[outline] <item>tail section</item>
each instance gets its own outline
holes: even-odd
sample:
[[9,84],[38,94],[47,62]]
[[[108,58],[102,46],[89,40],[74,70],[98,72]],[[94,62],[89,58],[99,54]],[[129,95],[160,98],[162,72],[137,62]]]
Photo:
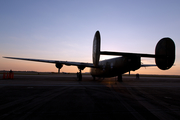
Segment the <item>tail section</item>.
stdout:
[[130,57],[134,56],[143,57],[148,57],[155,58],[156,65],[157,65],[159,69],[164,70],[166,70],[172,67],[175,61],[175,45],[174,41],[170,38],[162,38],[157,44],[155,50],[155,54],[150,54],[134,53],[120,52],[104,51],[100,51],[100,45],[101,41],[100,32],[98,31],[96,31],[93,42],[93,64],[96,68],[97,67],[99,63],[100,55],[107,55],[124,56]]

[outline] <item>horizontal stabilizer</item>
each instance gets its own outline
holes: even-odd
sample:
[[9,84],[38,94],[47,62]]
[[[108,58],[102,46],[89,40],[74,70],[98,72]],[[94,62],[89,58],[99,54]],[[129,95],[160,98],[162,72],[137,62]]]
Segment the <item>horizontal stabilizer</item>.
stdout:
[[120,52],[115,52],[105,51],[101,51],[100,54],[103,55],[109,55],[122,56],[132,56],[137,55],[141,57],[153,57],[151,58],[159,57],[153,54],[148,54],[134,53]]
[[151,67],[156,66],[158,65],[152,64],[142,64],[141,67]]

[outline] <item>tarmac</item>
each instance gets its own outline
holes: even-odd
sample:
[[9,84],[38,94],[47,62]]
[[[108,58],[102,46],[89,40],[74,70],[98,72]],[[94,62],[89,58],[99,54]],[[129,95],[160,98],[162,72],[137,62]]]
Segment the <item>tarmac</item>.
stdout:
[[180,77],[140,77],[140,79],[136,79],[135,76],[123,76],[123,82],[121,83],[117,82],[117,77],[111,78],[99,79],[95,80],[89,75],[83,75],[82,81],[78,81],[76,75],[68,74],[63,74],[55,75],[14,75],[14,79],[2,79],[2,75],[0,75],[0,120],[9,119],[16,120],[46,120],[50,119],[65,120],[102,120],[117,120],[121,119],[154,120],[158,119],[165,120],[176,120],[180,119]]

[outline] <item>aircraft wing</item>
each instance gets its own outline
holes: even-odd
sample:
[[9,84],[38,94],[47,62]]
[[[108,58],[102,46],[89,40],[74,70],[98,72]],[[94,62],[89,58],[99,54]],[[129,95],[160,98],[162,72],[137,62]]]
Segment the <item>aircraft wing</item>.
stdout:
[[25,58],[10,57],[2,57],[5,58],[12,59],[23,60],[30,61],[41,62],[48,63],[63,64],[69,66],[71,65],[76,66],[90,67],[95,68],[95,66],[91,63],[77,62],[64,61],[52,60],[37,59]]

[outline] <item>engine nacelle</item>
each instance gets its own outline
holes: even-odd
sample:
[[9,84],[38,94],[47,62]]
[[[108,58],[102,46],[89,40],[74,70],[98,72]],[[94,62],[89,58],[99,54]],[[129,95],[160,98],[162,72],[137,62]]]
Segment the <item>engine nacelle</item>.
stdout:
[[57,63],[54,65],[59,69],[61,69],[63,66],[63,64]]
[[159,69],[163,70],[167,70],[167,69],[171,68],[174,63],[175,59],[175,45],[172,39],[170,38],[162,38],[157,44],[155,50],[155,57],[156,55],[155,59],[156,65],[157,65]]
[[99,62],[100,54],[100,40],[101,42],[100,32],[98,31],[96,31],[93,42],[93,52],[92,50],[93,54],[92,52],[93,60],[93,62],[94,66],[98,66]]

